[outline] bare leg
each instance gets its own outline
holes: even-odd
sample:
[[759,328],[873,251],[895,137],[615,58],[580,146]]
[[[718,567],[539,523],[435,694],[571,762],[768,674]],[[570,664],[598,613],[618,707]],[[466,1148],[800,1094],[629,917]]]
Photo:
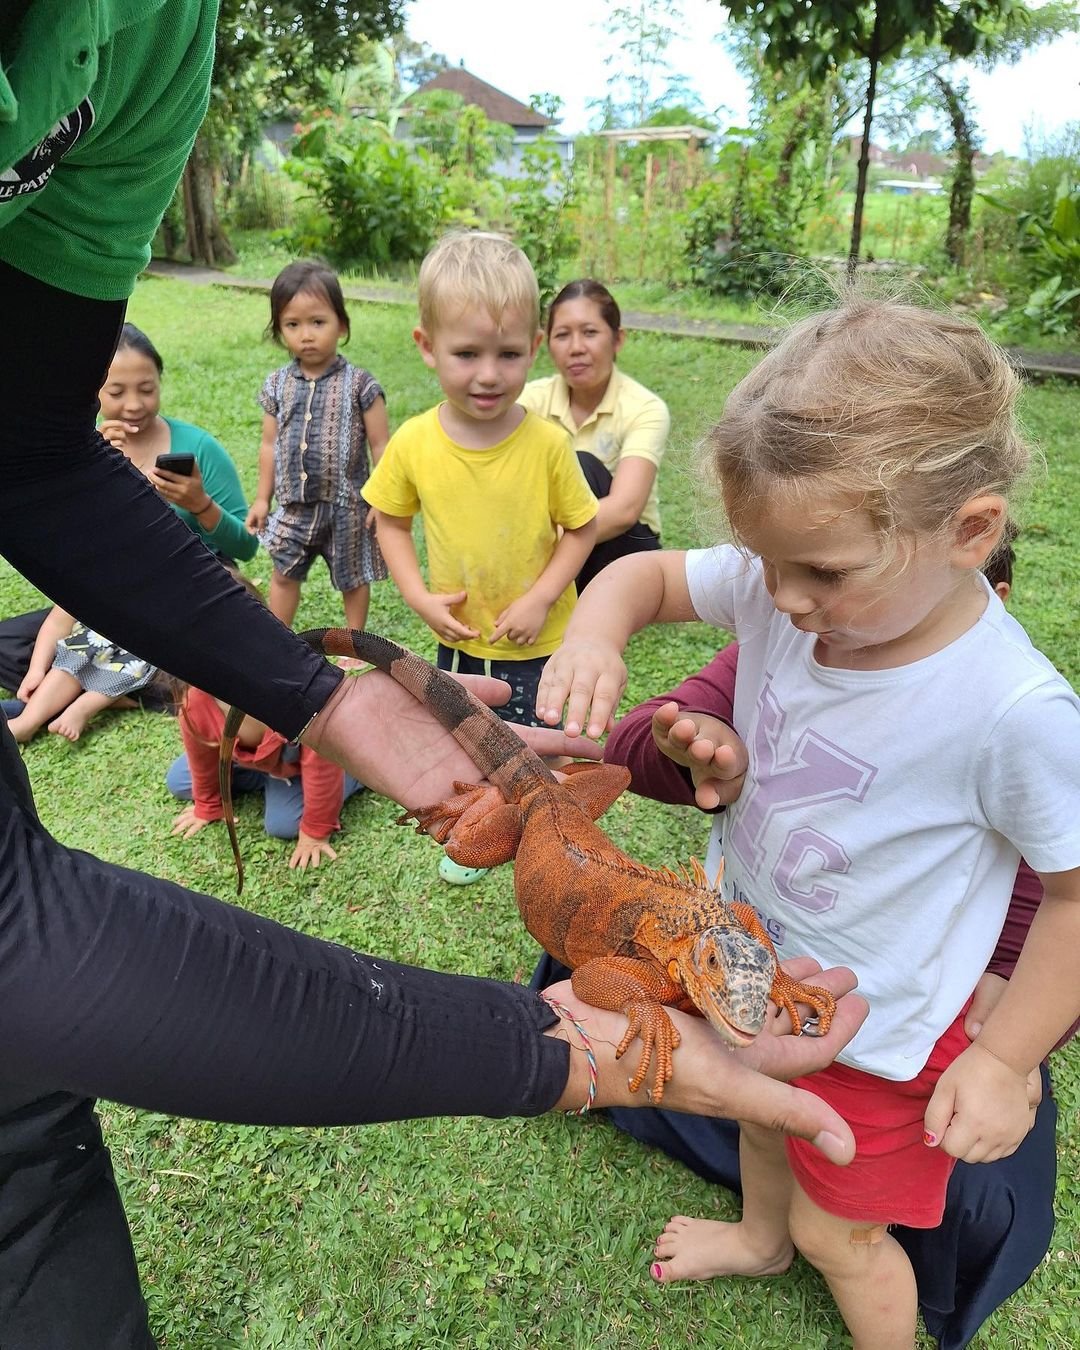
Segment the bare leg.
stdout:
[[119,701],[104,694],[88,691],[83,693],[66,707],[48,725],[49,732],[60,735],[72,742],[77,741],[93,716],[104,709]]
[[913,1350],[916,1335],[917,1297],[914,1275],[906,1253],[885,1230],[885,1226],[853,1222],[821,1211],[794,1182],[790,1230],[798,1249],[825,1278],[853,1341],[853,1350]]
[[733,1274],[755,1276],[776,1275],[788,1270],[795,1252],[789,1232],[788,1218],[794,1182],[787,1164],[782,1135],[774,1131],[743,1123],[740,1127],[740,1167],[744,1193],[743,1218],[736,1223],[690,1218],[679,1215],[671,1219],[657,1240],[651,1273],[658,1283],[684,1279],[704,1279]]
[[350,628],[357,629],[363,629],[366,624],[369,606],[370,590],[368,584],[363,584],[342,593],[346,625]]
[[284,577],[275,570],[272,574],[268,606],[272,613],[290,628],[296,615],[300,599],[301,589],[300,583]]
[[82,691],[77,679],[65,671],[53,667],[46,674],[30,697],[21,713],[9,721],[9,728],[17,742],[26,743],[48,722],[79,697]]

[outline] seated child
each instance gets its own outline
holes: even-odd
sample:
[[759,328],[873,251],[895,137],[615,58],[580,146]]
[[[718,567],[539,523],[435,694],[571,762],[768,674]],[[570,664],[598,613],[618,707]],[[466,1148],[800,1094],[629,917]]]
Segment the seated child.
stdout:
[[[271,837],[298,841],[289,859],[289,868],[318,867],[323,857],[336,861],[337,854],[328,840],[339,828],[342,803],[364,786],[336,765],[306,746],[295,744],[249,715],[241,724],[234,751],[232,792],[263,791],[265,799],[264,827]],[[185,751],[170,765],[165,783],[176,797],[192,802],[174,820],[171,833],[189,839],[211,823],[225,818],[219,783],[219,748],[229,705],[204,691],[188,686],[180,703],[179,722]],[[254,585],[237,572],[237,580],[262,599]]]
[[[82,624],[57,606],[52,609],[39,630],[28,670],[17,691],[17,699],[26,705],[9,717],[9,727],[17,742],[26,743],[43,727],[75,743],[94,715],[150,684],[157,669]],[[4,712],[15,711],[12,704]]]

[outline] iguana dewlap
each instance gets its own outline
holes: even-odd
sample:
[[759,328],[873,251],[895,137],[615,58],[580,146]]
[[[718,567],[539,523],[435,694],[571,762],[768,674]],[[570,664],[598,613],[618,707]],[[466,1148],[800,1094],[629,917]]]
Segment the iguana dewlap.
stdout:
[[[660,1104],[679,1037],[664,1005],[701,1013],[732,1046],[746,1046],[764,1027],[770,997],[789,1012],[796,1035],[803,1025],[795,1003],[809,1005],[817,1016],[819,1033],[827,1032],[836,1003],[827,990],[797,983],[778,968],[775,950],[750,905],[728,905],[709,883],[696,859],[683,874],[643,866],[615,847],[594,822],[629,783],[629,772],[619,765],[571,764],[562,783],[512,729],[454,679],[411,652],[373,633],[323,628],[299,635],[329,655],[360,657],[391,677],[431,711],[470,757],[489,786],[456,782],[454,797],[400,817],[433,836],[454,860],[466,866],[489,867],[514,859],[515,896],[525,926],[553,957],[572,969],[573,991],[588,1004],[626,1014],[629,1026],[615,1054],[621,1056],[637,1036],[644,1047],[629,1088],[637,1091],[652,1067],[651,1099]],[[242,886],[242,873],[231,802],[231,753],[243,714],[234,708],[227,717],[222,741],[221,792]]]

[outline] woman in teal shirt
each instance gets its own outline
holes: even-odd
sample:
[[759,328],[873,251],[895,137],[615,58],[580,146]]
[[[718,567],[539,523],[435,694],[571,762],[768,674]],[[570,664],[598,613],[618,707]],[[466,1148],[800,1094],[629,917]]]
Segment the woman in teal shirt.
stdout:
[[[246,530],[247,504],[236,469],[225,448],[200,427],[160,414],[162,358],[149,338],[133,324],[125,323],[106,378],[99,394],[102,417],[100,432],[146,477],[183,520],[216,553],[233,562],[249,561],[257,551],[258,539]],[[155,460],[166,453],[194,455],[195,465],[190,475],[158,470]]]
[[[100,429],[104,437],[142,473],[190,529],[225,562],[249,561],[258,550],[258,539],[245,529],[247,503],[234,462],[222,445],[203,428],[160,414],[162,358],[149,338],[133,324],[125,323],[99,397],[103,419]],[[50,609],[44,608],[0,621],[0,687],[18,690],[32,660],[37,635]],[[187,475],[156,469],[156,457],[165,453],[194,455],[193,472]],[[144,706],[160,707],[167,698],[161,685],[151,684],[139,694]],[[17,700],[4,700],[2,710],[9,717],[16,715],[23,705]]]

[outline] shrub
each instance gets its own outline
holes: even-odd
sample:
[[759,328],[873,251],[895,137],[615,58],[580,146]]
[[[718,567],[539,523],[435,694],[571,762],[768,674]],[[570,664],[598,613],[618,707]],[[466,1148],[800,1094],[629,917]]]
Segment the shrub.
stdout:
[[542,135],[525,147],[522,157],[521,177],[505,180],[512,235],[515,241],[530,259],[538,279],[543,307],[558,288],[560,264],[576,252],[578,241],[569,217],[572,188],[557,147],[549,137]]
[[379,266],[421,258],[437,232],[442,214],[442,188],[439,175],[424,153],[393,140],[385,128],[368,121],[323,117],[301,130],[285,169],[305,189],[316,208],[290,236],[289,243],[297,252],[322,254],[339,264]]
[[1057,188],[1052,210],[1046,218],[1032,212],[1022,214],[1018,221],[1021,237],[1021,248],[1031,267],[1032,274],[1039,284],[1029,298],[1024,312],[1039,323],[1043,331],[1062,335],[1080,328],[1080,187],[1064,175]]
[[293,221],[293,191],[289,180],[281,171],[279,154],[278,165],[274,169],[256,160],[252,160],[228,195],[225,205],[228,225],[242,230],[278,230],[288,228]]
[[780,289],[782,275],[789,266],[790,235],[771,201],[751,180],[748,174],[742,173],[733,180],[712,179],[694,190],[688,198],[686,255],[692,282],[716,294],[747,296]]

